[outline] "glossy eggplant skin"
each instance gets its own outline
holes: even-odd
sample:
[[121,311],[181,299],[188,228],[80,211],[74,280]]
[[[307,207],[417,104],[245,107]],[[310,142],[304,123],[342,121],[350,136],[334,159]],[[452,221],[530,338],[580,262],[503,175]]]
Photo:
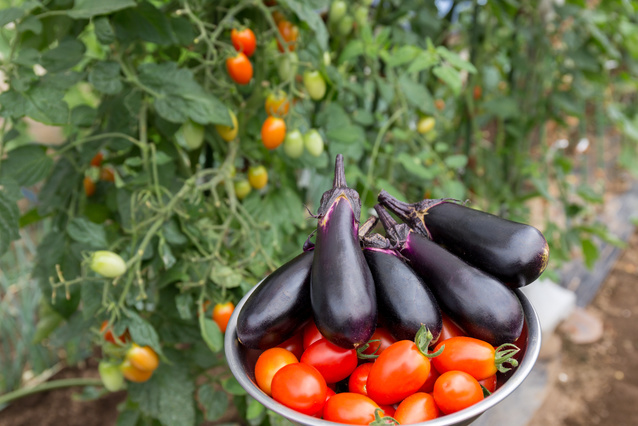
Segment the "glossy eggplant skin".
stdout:
[[310,250],[299,255],[277,269],[262,281],[246,301],[237,319],[237,332],[238,340],[248,348],[265,350],[278,345],[288,339],[311,317],[310,300],[310,273],[314,255]]
[[324,337],[334,344],[344,348],[356,348],[369,340],[376,328],[377,316],[377,302],[373,278],[360,246],[358,235],[358,222],[355,217],[355,213],[350,201],[346,196],[339,196],[334,200],[326,213],[320,218],[317,229],[311,277],[310,292],[312,309],[316,326]]
[[380,321],[390,332],[396,340],[414,340],[417,332],[424,323],[433,335],[433,342],[437,341],[442,329],[442,319],[440,310],[434,296],[425,283],[408,265],[391,250],[370,248],[365,248],[363,252],[374,279],[377,297],[378,314]]
[[406,257],[414,271],[423,278],[434,295],[441,309],[470,336],[483,340],[495,346],[514,342],[520,335],[524,322],[524,314],[521,304],[513,291],[493,277],[470,265],[427,238],[414,232],[409,232],[401,250],[402,255]]

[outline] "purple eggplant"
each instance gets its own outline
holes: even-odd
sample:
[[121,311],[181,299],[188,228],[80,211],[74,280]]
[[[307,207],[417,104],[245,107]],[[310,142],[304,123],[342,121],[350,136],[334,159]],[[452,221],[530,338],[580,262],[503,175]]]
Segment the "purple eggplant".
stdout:
[[514,342],[521,333],[524,322],[524,313],[519,300],[512,290],[490,275],[470,265],[422,235],[412,230],[405,224],[397,224],[382,206],[378,205],[375,208],[390,240],[399,246],[399,251],[408,261],[413,270],[423,279],[434,295],[441,309],[470,336],[486,341],[495,346]]
[[512,288],[522,287],[536,280],[546,268],[549,258],[549,247],[547,241],[539,230],[529,225],[512,221],[478,210],[470,208],[457,202],[442,200],[425,200],[413,204],[403,203],[382,190],[378,197],[380,203],[393,212],[417,232],[429,238],[472,265],[495,277]]
[[238,316],[237,323],[237,332],[238,340],[246,347],[263,350],[276,346],[292,336],[298,329],[310,319],[310,272],[313,260],[313,252],[309,251],[299,255],[277,269],[262,281],[246,301]]
[[340,153],[336,158],[333,188],[323,194],[318,211],[318,224],[316,234],[313,262],[311,272],[310,293],[312,310],[316,326],[325,338],[334,344],[346,348],[355,348],[367,342],[376,328],[377,316],[377,304],[373,278],[360,246],[358,232],[361,204],[358,192],[346,186],[343,158]]

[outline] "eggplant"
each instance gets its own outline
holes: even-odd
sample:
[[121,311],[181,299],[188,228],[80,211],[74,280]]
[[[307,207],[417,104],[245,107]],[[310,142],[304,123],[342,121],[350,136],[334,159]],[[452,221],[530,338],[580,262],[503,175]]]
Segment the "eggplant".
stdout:
[[278,345],[289,338],[310,319],[310,273],[313,260],[313,251],[302,253],[277,269],[263,280],[248,298],[238,316],[237,323],[237,333],[238,339],[245,347],[264,350]]
[[344,348],[355,348],[367,342],[376,328],[377,316],[377,303],[373,278],[365,259],[359,242],[358,231],[361,203],[358,193],[346,185],[343,157],[340,153],[336,158],[333,187],[322,195],[317,217],[318,219],[310,284],[310,298],[315,324],[323,336],[332,343]]
[[474,267],[427,238],[411,229],[405,224],[398,224],[380,204],[375,208],[390,240],[399,246],[399,251],[408,261],[413,270],[423,279],[434,295],[441,309],[470,336],[483,340],[495,346],[499,346],[504,343],[512,343],[520,336],[524,322],[524,313],[518,298],[512,290],[492,276]]
[[434,296],[425,283],[398,255],[395,250],[370,247],[364,247],[364,255],[374,278],[377,300],[378,315],[381,323],[385,326],[396,340],[414,340],[417,332],[425,324],[433,336],[432,342],[437,342],[442,329],[442,318],[440,310]]
[[482,211],[470,208],[460,203],[442,199],[426,200],[412,204],[402,202],[393,197],[385,191],[381,191],[378,197],[379,202],[393,212],[417,232],[429,238],[472,265],[495,277],[512,288],[518,288],[529,284],[536,280],[546,268],[549,258],[549,246],[543,234],[533,226],[508,220]]

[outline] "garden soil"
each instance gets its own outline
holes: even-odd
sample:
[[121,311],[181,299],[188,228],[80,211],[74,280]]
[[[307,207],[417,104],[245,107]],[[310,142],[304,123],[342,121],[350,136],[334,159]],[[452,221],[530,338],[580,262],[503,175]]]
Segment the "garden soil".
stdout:
[[[588,313],[601,320],[604,328],[603,336],[593,343],[578,344],[571,341],[569,333],[560,327],[551,340],[558,346],[552,353],[550,385],[543,403],[527,426],[583,426],[600,425],[627,426],[638,425],[638,325],[635,320],[638,316],[638,231],[630,239],[627,247],[618,259],[594,300],[586,309]],[[116,424],[117,406],[126,397],[124,392],[113,393],[93,401],[80,401],[73,397],[81,391],[77,387],[52,391],[29,396],[15,402],[0,413],[0,426],[107,426]],[[82,368],[68,368],[59,373],[54,378],[98,377],[96,360],[92,360]],[[232,421],[233,415],[224,417],[223,422]]]

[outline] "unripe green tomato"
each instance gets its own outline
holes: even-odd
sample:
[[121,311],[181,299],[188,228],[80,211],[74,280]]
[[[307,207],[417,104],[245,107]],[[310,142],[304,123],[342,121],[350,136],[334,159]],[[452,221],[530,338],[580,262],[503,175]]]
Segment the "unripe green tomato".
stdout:
[[286,137],[283,144],[283,149],[286,155],[294,159],[299,158],[303,154],[304,148],[304,140],[302,135],[299,130],[294,130],[287,133]]
[[303,75],[303,79],[304,85],[311,99],[316,100],[320,100],[325,96],[326,90],[326,84],[324,79],[322,75],[317,71],[306,71]]
[[368,17],[369,11],[368,7],[361,5],[356,8],[354,12],[354,19],[356,23],[360,26],[365,26],[368,22]]
[[90,261],[90,268],[97,273],[108,278],[115,278],[124,274],[127,269],[126,263],[121,256],[113,252],[104,250],[94,252]]
[[312,129],[304,135],[304,145],[307,151],[313,156],[318,157],[323,153],[324,149],[324,144],[323,139],[320,134],[316,129]]
[[434,118],[432,117],[422,117],[418,122],[417,127],[417,131],[421,134],[425,134],[431,131],[435,126],[436,122]]
[[342,0],[337,0],[332,2],[329,12],[329,24],[333,25],[339,22],[345,15],[347,11],[347,3]]
[[113,392],[117,391],[123,388],[124,384],[124,377],[118,366],[107,361],[103,360],[98,364],[98,369],[100,377],[104,386],[108,391]]
[[281,59],[278,62],[277,69],[279,76],[282,81],[287,81],[293,79],[297,73],[299,60],[297,54],[294,52],[288,52],[283,54]]
[[345,15],[339,22],[337,28],[338,34],[345,37],[346,36],[350,34],[353,28],[354,21],[351,15]]
[[204,127],[198,123],[189,120],[183,124],[180,129],[179,136],[185,145],[189,150],[193,150],[197,149],[201,147],[204,140]]
[[329,51],[325,51],[323,54],[323,62],[324,66],[328,66],[331,65],[331,61],[332,59]]
[[252,188],[248,180],[244,179],[243,179],[234,183],[235,194],[236,196],[239,200],[243,200],[252,190]]

